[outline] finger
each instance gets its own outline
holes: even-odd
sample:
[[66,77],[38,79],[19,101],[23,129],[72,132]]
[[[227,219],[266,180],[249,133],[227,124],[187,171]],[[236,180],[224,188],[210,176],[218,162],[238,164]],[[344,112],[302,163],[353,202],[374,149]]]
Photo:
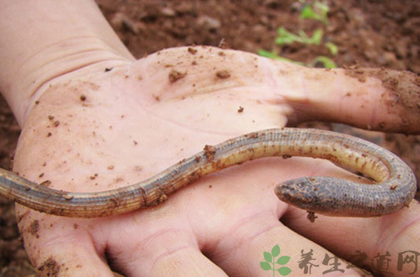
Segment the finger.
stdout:
[[[221,240],[215,241],[213,245],[208,246],[212,253],[210,258],[223,268],[229,276],[267,276],[267,271],[279,270],[284,274],[290,271],[292,276],[300,276],[306,274],[313,276],[320,276],[327,273],[331,268],[331,264],[336,263],[338,266],[329,273],[352,275],[359,276],[362,272],[361,270],[350,266],[342,259],[315,243],[292,231],[280,223],[274,214],[257,215],[253,217],[244,218],[239,224],[228,230]],[[263,252],[270,253],[267,258]],[[284,262],[276,263],[279,258]]]
[[[279,245],[281,251],[280,256],[289,256],[292,260],[286,265],[295,272],[290,276],[298,276],[303,275],[303,270],[299,266],[299,262],[304,254],[312,252],[311,257],[317,260],[318,268],[314,267],[313,272],[319,275],[327,269],[322,263],[326,254],[333,258],[332,254],[325,249],[292,231],[278,222],[287,205],[279,201],[273,193],[274,180],[282,180],[281,175],[275,176],[276,171],[269,173],[270,164],[273,165],[273,161],[254,161],[252,166],[248,164],[241,165],[243,178],[240,183],[226,182],[226,174],[221,186],[215,185],[211,186],[213,191],[222,187],[233,189],[221,197],[212,205],[200,209],[199,213],[204,220],[199,224],[194,225],[195,233],[202,251],[214,262],[220,266],[229,276],[267,276],[267,272],[261,266],[260,262],[264,262],[264,252],[270,252],[275,245]],[[300,159],[296,158],[287,161],[281,160],[272,169],[286,168],[292,179],[302,173],[302,166],[311,164],[314,171],[318,171],[318,166]],[[341,263],[348,274],[355,273],[346,267],[343,261],[337,258],[337,262]],[[259,165],[265,165],[256,172],[252,171]],[[240,191],[247,187],[247,193],[241,195]],[[195,198],[188,202],[194,206]],[[212,180],[217,181],[218,176],[214,176]],[[211,213],[212,217],[205,217]],[[288,163],[293,165],[287,168]],[[210,197],[206,200],[212,202]],[[359,276],[361,272],[356,270]],[[324,163],[322,168],[326,167]]]
[[388,271],[399,276],[409,276],[415,269],[413,263],[404,263],[405,255],[416,255],[416,253],[409,251],[415,251],[419,255],[417,246],[420,239],[420,206],[418,202],[414,200],[410,205],[410,207],[394,214],[375,218],[336,218],[319,215],[313,224],[305,219],[305,211],[294,208],[289,209],[289,210],[282,219],[283,223],[300,234],[327,248],[329,250],[350,261],[359,252],[366,254],[366,258],[358,262],[353,260],[358,266],[370,267],[372,271],[379,270],[373,266],[373,261],[383,255],[388,255],[389,260]]
[[147,246],[140,246],[133,252],[129,252],[132,254],[132,258],[138,261],[130,260],[121,261],[119,257],[114,260],[113,267],[126,276],[227,276],[223,271],[200,252],[196,245],[189,244],[181,237],[179,233],[175,232],[176,233],[157,236],[147,243]]
[[[366,129],[412,133],[420,133],[420,127],[418,123],[420,119],[420,78],[413,73],[406,71],[402,72],[383,69],[340,69],[330,70],[301,68],[299,71],[303,76],[304,95],[299,97],[292,95],[286,96],[290,103],[295,109],[295,122],[319,120],[345,123]],[[296,74],[292,72],[287,74]]]
[[[200,252],[198,245],[194,238],[192,232],[185,228],[188,224],[181,212],[178,216],[174,216],[171,207],[159,207],[150,209],[146,212],[140,212],[134,217],[131,215],[123,216],[115,220],[122,220],[114,225],[115,228],[103,234],[109,238],[106,247],[108,261],[114,270],[128,276],[227,276],[222,270]],[[97,231],[102,228],[101,223],[94,227]],[[130,219],[126,223],[125,219]],[[184,225],[179,223],[184,221]],[[97,236],[102,236],[98,232]]]
[[64,220],[49,216],[50,217],[42,216],[37,212],[29,211],[19,206],[17,210],[20,219],[19,226],[22,235],[24,239],[25,247],[33,265],[41,276],[114,276],[106,263],[98,254],[93,244],[92,237],[76,223],[68,219]]

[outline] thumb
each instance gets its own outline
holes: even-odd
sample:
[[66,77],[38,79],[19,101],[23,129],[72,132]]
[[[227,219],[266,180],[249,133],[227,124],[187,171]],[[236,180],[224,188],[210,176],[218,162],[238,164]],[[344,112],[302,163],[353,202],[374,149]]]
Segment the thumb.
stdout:
[[379,69],[346,68],[348,69],[301,69],[305,75],[305,97],[287,97],[288,102],[294,107],[295,113],[290,123],[296,123],[316,120],[343,123],[366,129],[413,134],[420,134],[420,86],[420,77],[411,72]]

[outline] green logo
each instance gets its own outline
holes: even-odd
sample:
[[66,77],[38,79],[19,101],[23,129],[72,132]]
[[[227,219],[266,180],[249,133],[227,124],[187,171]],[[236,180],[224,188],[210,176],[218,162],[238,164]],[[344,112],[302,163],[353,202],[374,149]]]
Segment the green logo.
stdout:
[[291,273],[291,269],[287,267],[279,267],[277,270],[275,267],[276,264],[281,266],[286,264],[289,262],[290,258],[289,256],[280,256],[275,262],[275,258],[280,255],[280,248],[277,244],[272,248],[271,253],[267,252],[264,252],[264,257],[265,261],[260,263],[262,269],[267,271],[272,269],[273,273],[273,277],[274,276],[276,271],[281,274],[279,275],[286,276]]

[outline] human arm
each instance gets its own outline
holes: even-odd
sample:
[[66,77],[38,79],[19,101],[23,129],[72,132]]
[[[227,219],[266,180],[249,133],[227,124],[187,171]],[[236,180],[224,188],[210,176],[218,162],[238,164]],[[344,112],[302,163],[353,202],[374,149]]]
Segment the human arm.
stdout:
[[84,71],[96,66],[119,66],[135,59],[133,57],[118,38],[104,18],[94,1],[23,1],[1,1],[0,31],[2,35],[0,39],[2,67],[0,74],[0,90],[10,105],[18,122],[22,126],[28,110],[32,108],[40,93],[62,76],[70,74],[82,76]]
[[[175,49],[151,56],[128,66],[105,73],[105,66],[91,72],[91,76],[75,77],[71,75],[43,93],[24,130],[16,159],[15,170],[36,181],[51,180],[54,187],[72,190],[98,190],[130,184],[202,149],[203,144],[213,144],[244,132],[285,125],[290,117],[298,120],[308,109],[315,115],[339,103],[343,108],[331,110],[330,117],[347,118],[349,114],[359,115],[361,110],[346,111],[347,107],[371,106],[368,115],[381,115],[379,120],[388,122],[397,118],[377,111],[376,101],[384,93],[388,93],[376,79],[361,84],[357,78],[347,78],[339,71],[312,71],[286,64],[276,63],[247,54],[211,48],[202,49],[194,56],[185,49]],[[171,267],[158,266],[168,261],[180,275],[191,270],[219,270],[200,251],[226,271],[233,274],[235,270],[249,270],[257,275],[263,249],[270,249],[278,237],[288,237],[287,247],[281,240],[282,252],[297,254],[304,247],[315,247],[322,256],[326,251],[278,224],[278,218],[284,213],[293,217],[294,209],[287,210],[273,195],[272,186],[278,181],[302,175],[314,174],[315,168],[319,170],[316,174],[331,173],[328,164],[296,159],[283,161],[262,161],[211,177],[176,194],[163,206],[112,219],[86,222],[60,219],[21,210],[21,226],[28,249],[38,269],[47,261],[55,261],[69,272],[108,272],[104,259],[115,269],[128,273],[141,272],[154,273]],[[364,115],[355,119],[353,123],[379,126],[378,118]],[[330,225],[320,225],[325,239],[319,242],[342,246],[342,241],[328,239]],[[188,74],[172,84],[168,78],[172,69]],[[347,246],[347,251],[351,254],[351,247],[363,246],[373,237],[369,236]],[[219,80],[215,77],[218,70],[230,70],[231,78]],[[245,250],[228,257],[223,253],[230,253],[240,244]],[[240,269],[236,266],[245,258],[249,265]],[[362,93],[367,90],[376,92],[369,97]],[[184,257],[189,257],[180,266],[175,264]],[[56,128],[52,127],[56,119],[61,123]],[[348,89],[358,92],[348,97]],[[79,96],[83,93],[87,101],[82,102]],[[348,225],[344,224],[337,232],[342,232]],[[244,107],[244,112],[238,113],[239,106]],[[53,115],[55,120],[51,123],[48,115]],[[196,58],[198,63],[196,67],[191,66]],[[36,157],[43,160],[29,159],[25,157]],[[257,259],[255,268],[251,262]],[[45,139],[51,131],[50,140]],[[354,221],[345,219],[349,225]],[[259,233],[261,238],[253,239]],[[221,50],[225,57],[218,55]],[[298,217],[306,220],[304,215]]]

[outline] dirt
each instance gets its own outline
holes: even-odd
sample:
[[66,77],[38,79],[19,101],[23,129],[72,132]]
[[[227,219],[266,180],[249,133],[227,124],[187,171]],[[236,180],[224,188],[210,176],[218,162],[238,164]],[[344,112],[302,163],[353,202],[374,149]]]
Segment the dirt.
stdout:
[[368,77],[379,79],[384,87],[390,91],[381,95],[381,98],[384,104],[387,108],[388,113],[400,119],[394,123],[386,122],[379,122],[377,126],[369,126],[378,130],[384,130],[387,128],[391,128],[397,132],[399,131],[405,134],[415,133],[418,128],[418,118],[417,116],[420,110],[420,76],[415,73],[407,71],[393,71],[383,68],[368,68],[368,69],[356,67],[355,68],[345,69],[346,76],[347,75],[357,79],[361,82],[365,82]]
[[40,267],[39,265],[38,270],[42,276],[58,276],[59,270],[60,272],[60,267],[55,260],[51,257],[50,256]]
[[[409,70],[418,77],[420,73],[420,2],[416,0],[368,0],[329,1],[329,25],[325,27],[321,22],[299,19],[299,13],[302,5],[299,1],[281,0],[230,1],[226,0],[188,1],[175,0],[171,1],[97,0],[98,4],[117,33],[133,54],[138,58],[165,48],[189,45],[209,45],[246,51],[256,53],[259,49],[276,50],[280,55],[293,60],[309,63],[316,57],[323,55],[328,56],[340,67],[382,67],[399,70]],[[0,276],[35,276],[35,271],[31,266],[23,249],[21,239],[17,229],[13,203],[0,197]],[[420,136],[369,134],[341,126],[327,125],[327,127],[359,135],[372,140],[397,153],[412,167],[418,178],[420,175]],[[0,98],[0,166],[9,169],[19,133],[19,128],[4,100]],[[332,42],[338,46],[338,53],[333,57],[325,47],[294,44],[279,48],[274,43],[277,28],[282,26],[291,32],[296,33],[301,29],[310,34],[318,28],[324,28],[324,42]],[[57,270],[57,265],[53,260],[38,269],[54,275]],[[402,100],[413,103],[413,113],[420,109],[419,99],[411,99],[408,94]],[[184,75],[183,71],[168,77],[176,81]],[[220,72],[217,78],[228,78],[230,72]]]

